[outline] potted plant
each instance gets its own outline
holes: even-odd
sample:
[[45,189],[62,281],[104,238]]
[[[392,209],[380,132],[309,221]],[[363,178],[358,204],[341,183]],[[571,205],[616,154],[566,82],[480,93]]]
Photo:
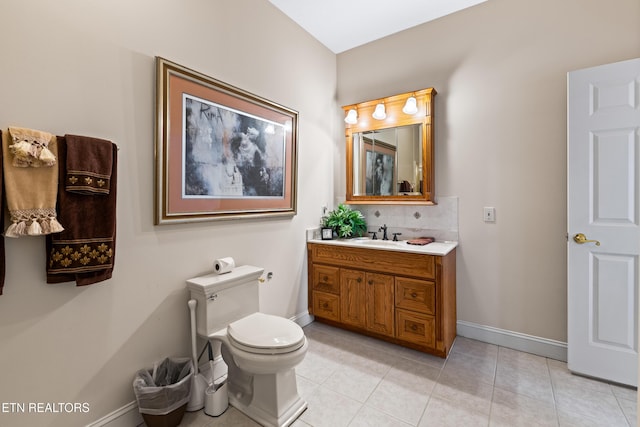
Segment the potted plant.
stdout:
[[330,212],[322,218],[322,226],[330,228],[334,230],[338,237],[343,238],[359,237],[365,234],[367,230],[367,227],[365,219],[361,212],[353,209],[341,203],[337,208]]

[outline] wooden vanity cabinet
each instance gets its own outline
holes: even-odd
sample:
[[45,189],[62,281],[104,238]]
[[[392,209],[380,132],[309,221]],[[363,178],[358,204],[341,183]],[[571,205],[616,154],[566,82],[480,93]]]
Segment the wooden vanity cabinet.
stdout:
[[319,321],[443,357],[447,356],[456,335],[455,249],[443,256],[344,246],[309,242],[308,247],[309,312]]

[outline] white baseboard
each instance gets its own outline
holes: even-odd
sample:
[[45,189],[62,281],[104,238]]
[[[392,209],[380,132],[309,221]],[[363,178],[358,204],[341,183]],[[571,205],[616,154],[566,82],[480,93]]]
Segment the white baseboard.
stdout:
[[289,319],[295,322],[302,327],[306,326],[313,322],[314,318],[314,317],[310,315],[308,311],[304,311],[306,312],[300,313]]
[[529,353],[549,358],[566,362],[567,360],[567,343],[496,328],[458,320],[457,323],[457,335]]
[[133,401],[100,419],[87,425],[86,427],[134,427],[143,424],[143,418],[139,412],[137,402]]

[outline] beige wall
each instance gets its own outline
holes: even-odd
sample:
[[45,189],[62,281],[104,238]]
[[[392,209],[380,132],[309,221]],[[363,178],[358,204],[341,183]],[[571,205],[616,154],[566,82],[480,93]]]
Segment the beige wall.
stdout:
[[[304,229],[317,224],[322,207],[344,192],[344,155],[339,105],[431,86],[437,87],[437,195],[459,196],[460,246],[458,264],[458,314],[463,320],[558,340],[566,339],[565,178],[566,71],[633,57],[640,53],[640,4],[635,0],[598,1],[570,0],[495,0],[337,56],[316,42],[265,0],[57,0],[4,0],[1,5],[0,46],[4,55],[0,69],[0,129],[14,124],[58,133],[74,133],[110,139],[119,144],[118,245],[114,279],[82,289],[68,284],[46,285],[44,271],[44,238],[8,239],[5,295],[0,296],[0,402],[89,402],[89,414],[55,415],[0,414],[0,426],[69,426],[93,421],[133,400],[131,382],[135,371],[165,356],[189,354],[187,296],[183,280],[209,270],[214,257],[234,256],[238,262],[262,265],[275,277],[261,288],[262,311],[289,317],[306,311]],[[298,215],[291,220],[233,221],[153,227],[154,61],[156,54],[299,111]],[[481,221],[482,206],[497,207],[497,223],[489,226]]]
[[[3,56],[0,67],[0,128],[16,125],[49,131],[57,134],[72,133],[110,139],[119,145],[118,236],[116,264],[113,280],[79,289],[73,283],[46,285],[44,267],[44,237],[6,240],[7,275],[4,295],[0,296],[0,402],[89,402],[90,413],[72,416],[47,414],[32,415],[0,413],[0,425],[64,427],[92,422],[134,400],[132,382],[135,371],[165,356],[190,355],[186,279],[210,270],[215,257],[234,256],[237,262],[263,266],[275,276],[261,287],[262,309],[266,312],[290,317],[306,311],[305,228],[318,224],[322,206],[333,198],[333,154],[336,143],[331,112],[340,109],[335,102],[336,57],[265,0],[56,0],[4,0],[0,5],[0,45]],[[166,226],[153,226],[154,60],[156,54],[296,110],[300,113],[298,163],[298,214],[292,219],[217,222]]]
[[[343,105],[433,86],[436,90],[436,195],[459,196],[458,320],[566,342],[566,73],[571,70],[637,57],[640,53],[640,3],[636,0],[597,1],[571,0],[491,0],[480,5],[338,55],[338,103]],[[487,224],[482,221],[482,206],[496,206],[496,224]],[[343,160],[336,174],[336,193],[344,195]]]

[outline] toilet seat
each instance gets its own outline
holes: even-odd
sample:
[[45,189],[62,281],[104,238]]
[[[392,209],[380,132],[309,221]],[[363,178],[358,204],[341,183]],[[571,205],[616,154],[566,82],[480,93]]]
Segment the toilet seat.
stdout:
[[292,321],[281,317],[260,313],[254,313],[230,324],[227,328],[227,336],[234,347],[247,352],[257,354],[277,354],[288,353],[296,350],[303,346],[305,339],[304,333],[301,327]]

